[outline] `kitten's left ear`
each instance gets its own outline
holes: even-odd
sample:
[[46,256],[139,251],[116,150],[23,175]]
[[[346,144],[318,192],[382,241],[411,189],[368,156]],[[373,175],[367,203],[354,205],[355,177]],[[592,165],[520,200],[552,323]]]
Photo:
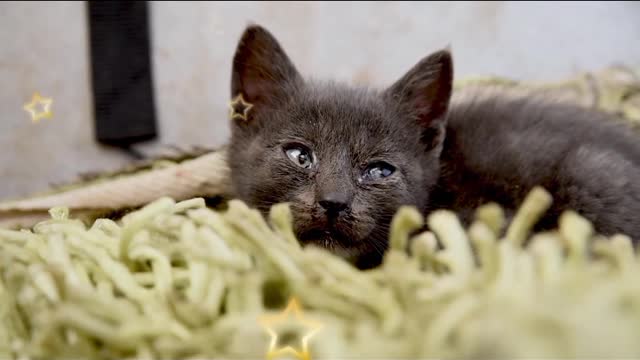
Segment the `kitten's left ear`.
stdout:
[[400,107],[402,111],[414,118],[427,130],[442,129],[446,120],[446,116],[453,85],[453,63],[450,51],[446,49],[432,54],[424,58],[389,88],[386,92]]
[[238,43],[233,60],[231,88],[231,94],[232,98],[242,94],[245,100],[254,105],[258,111],[262,108],[273,106],[287,96],[286,86],[301,82],[301,77],[293,64],[281,46],[273,35],[263,27],[254,24],[247,27]]

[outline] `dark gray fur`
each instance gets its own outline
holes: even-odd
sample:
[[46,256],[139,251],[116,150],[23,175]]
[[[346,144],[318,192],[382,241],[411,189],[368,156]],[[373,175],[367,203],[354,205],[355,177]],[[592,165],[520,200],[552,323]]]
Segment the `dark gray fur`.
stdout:
[[[544,229],[555,226],[558,214],[565,209],[574,209],[595,223],[596,231],[606,234],[623,233],[640,240],[640,222],[636,218],[640,212],[640,147],[637,134],[602,113],[536,99],[495,96],[452,95],[453,65],[449,50],[443,50],[426,57],[389,88],[381,91],[303,79],[273,36],[260,26],[249,26],[243,35],[234,57],[232,77],[232,98],[241,93],[253,106],[247,121],[233,120],[229,159],[236,196],[265,212],[274,203],[289,202],[292,207],[296,232],[302,241],[323,246],[355,261],[361,269],[377,265],[386,246],[390,220],[400,205],[414,205],[426,213],[439,208],[455,209],[466,224],[477,206],[494,200],[512,212],[535,185],[542,185],[554,195],[554,206],[537,228]],[[302,144],[312,150],[317,161],[310,169],[300,168],[286,156],[283,147],[290,143]],[[367,165],[375,161],[386,161],[397,169],[390,177],[365,182],[361,176]],[[331,213],[319,203],[329,201],[346,205],[344,209]]]

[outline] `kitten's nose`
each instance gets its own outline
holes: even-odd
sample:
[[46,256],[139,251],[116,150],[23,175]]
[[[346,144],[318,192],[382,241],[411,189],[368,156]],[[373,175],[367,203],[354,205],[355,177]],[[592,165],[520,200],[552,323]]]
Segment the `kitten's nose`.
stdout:
[[322,200],[318,201],[319,205],[324,208],[327,212],[334,213],[340,213],[348,208],[348,201],[346,197],[339,194],[333,193],[335,194],[328,194],[324,196]]

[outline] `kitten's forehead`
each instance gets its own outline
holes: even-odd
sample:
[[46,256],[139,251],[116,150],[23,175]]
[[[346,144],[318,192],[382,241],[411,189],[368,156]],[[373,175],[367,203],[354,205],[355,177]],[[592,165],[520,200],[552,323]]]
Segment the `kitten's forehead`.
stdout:
[[392,151],[402,146],[399,140],[416,133],[399,121],[379,92],[364,88],[350,88],[332,84],[316,85],[307,87],[291,104],[292,127],[296,133],[320,145],[339,144],[350,147],[352,151],[373,153],[377,152]]

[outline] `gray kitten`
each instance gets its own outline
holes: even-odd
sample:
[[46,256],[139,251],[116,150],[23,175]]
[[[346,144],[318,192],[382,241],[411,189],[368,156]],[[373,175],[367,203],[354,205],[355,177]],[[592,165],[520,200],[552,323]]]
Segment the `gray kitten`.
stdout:
[[302,242],[316,244],[354,261],[361,268],[377,266],[386,247],[390,220],[400,205],[414,205],[425,213],[440,208],[455,209],[466,224],[476,207],[490,201],[498,202],[512,213],[536,184],[545,187],[554,196],[554,206],[536,229],[541,230],[557,226],[557,217],[564,209],[573,209],[594,222],[597,231],[604,234],[625,233],[637,241],[640,237],[640,222],[636,218],[640,212],[640,139],[622,124],[609,120],[607,115],[571,106],[521,97],[505,97],[498,94],[452,94],[453,66],[450,51],[442,50],[424,58],[395,83],[383,90],[347,87],[341,84],[304,80],[274,37],[266,29],[253,25],[245,29],[234,56],[231,87],[232,98],[240,95],[253,105],[246,120],[233,120],[229,159],[236,197],[265,212],[275,203],[289,202],[292,208],[296,233]]

